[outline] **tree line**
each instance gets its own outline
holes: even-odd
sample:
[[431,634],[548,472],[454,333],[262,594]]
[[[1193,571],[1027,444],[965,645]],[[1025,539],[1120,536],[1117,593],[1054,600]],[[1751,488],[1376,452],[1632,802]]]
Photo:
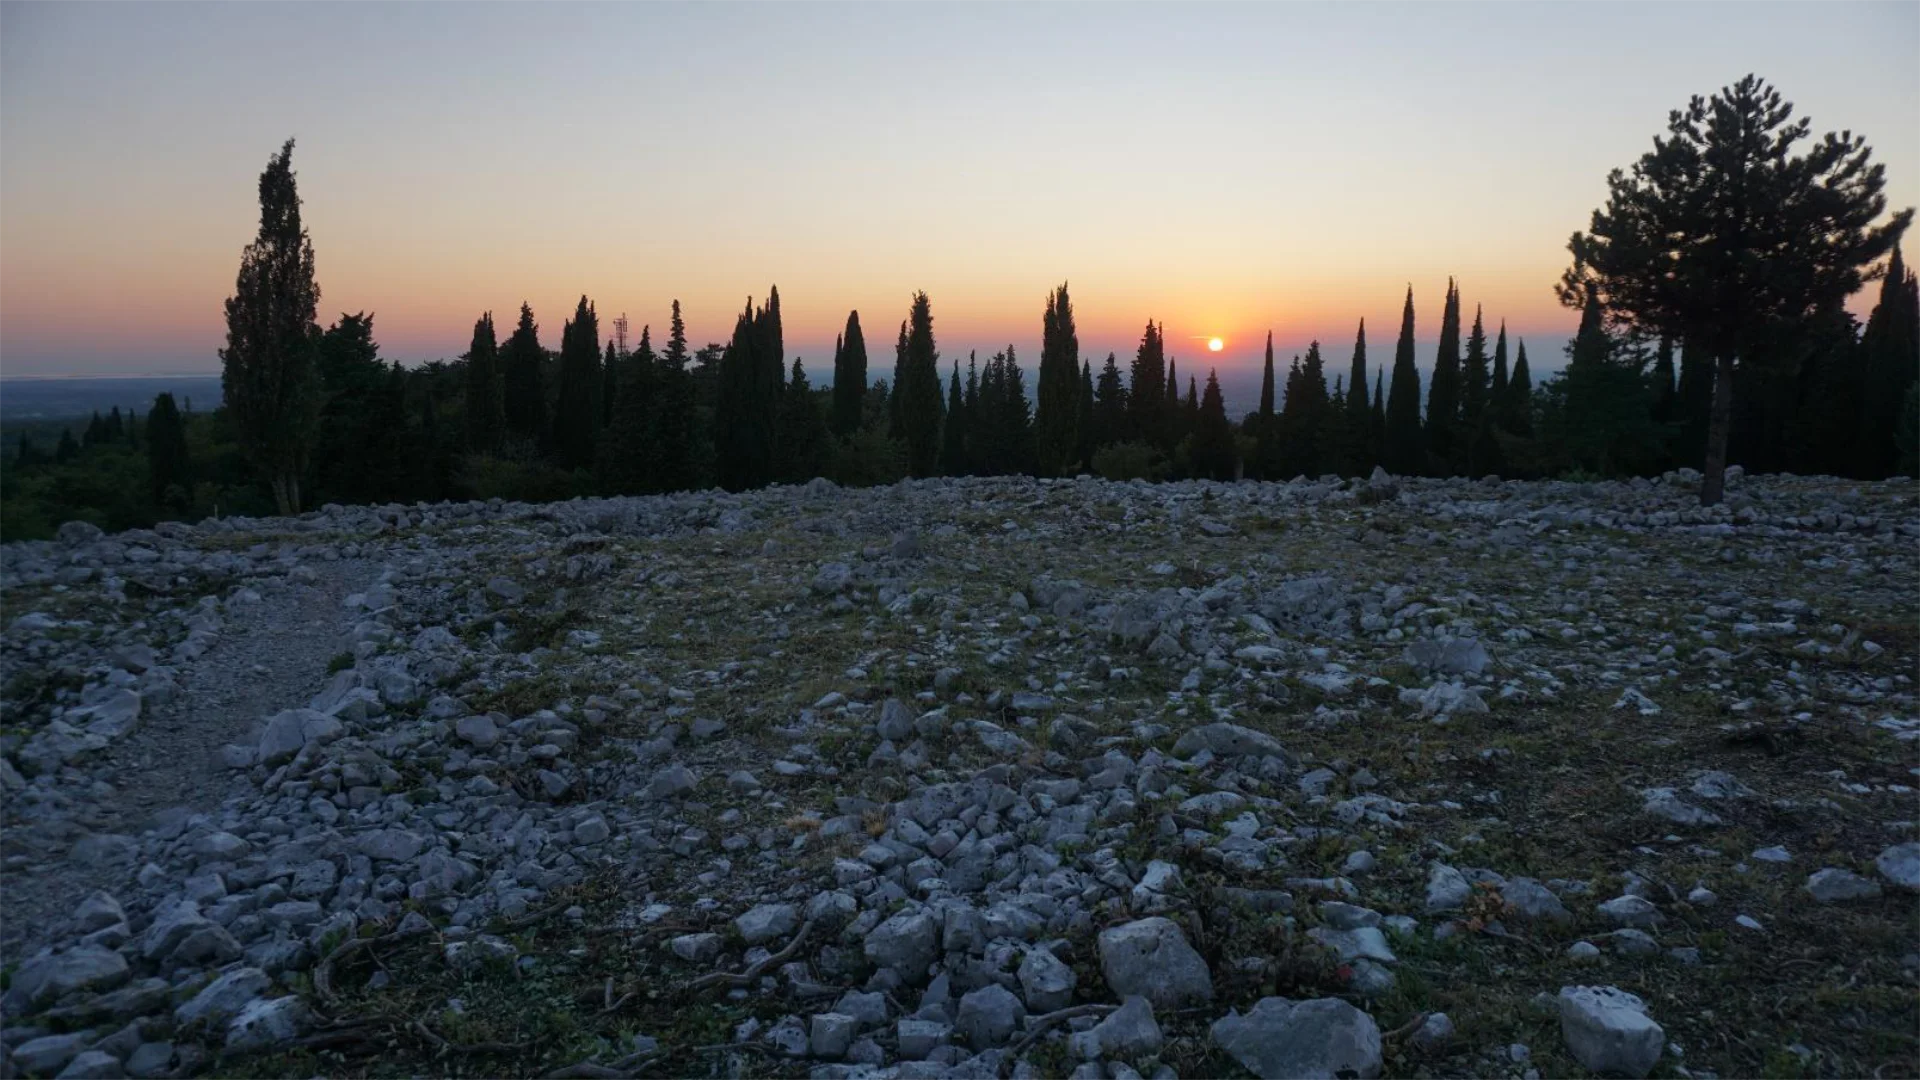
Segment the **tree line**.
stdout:
[[[1609,478],[1701,469],[1705,501],[1718,499],[1724,466],[1873,478],[1920,471],[1920,283],[1897,247],[1913,211],[1886,214],[1883,172],[1857,135],[1829,135],[1796,154],[1811,129],[1771,87],[1752,77],[1674,113],[1652,152],[1609,178],[1610,200],[1568,244],[1573,259],[1556,292],[1581,318],[1562,371],[1536,383],[1524,343],[1477,307],[1464,334],[1462,293],[1451,280],[1442,303],[1439,344],[1424,391],[1415,357],[1416,297],[1407,288],[1390,371],[1371,365],[1363,320],[1345,369],[1332,372],[1317,340],[1279,376],[1269,334],[1258,409],[1235,422],[1227,417],[1216,371],[1181,373],[1159,322],[1147,321],[1132,359],[1082,357],[1068,284],[1047,293],[1032,395],[1015,348],[941,361],[929,296],[914,293],[898,326],[891,377],[873,379],[859,311],[835,339],[831,388],[815,389],[800,358],[786,358],[778,288],[742,307],[728,341],[691,349],[677,300],[658,348],[648,324],[630,351],[603,337],[596,305],[583,294],[550,350],[527,303],[503,342],[490,312],[480,314],[464,356],[409,369],[381,359],[368,312],[318,325],[319,290],[286,142],[260,177],[260,226],[228,300],[222,407],[197,415],[161,394],[146,418],[96,417],[78,441],[68,431],[50,452],[23,438],[4,464],[8,537],[38,536],[69,516],[117,527],[226,512],[291,512],[323,504],[659,493],[716,486],[735,491],[826,476],[853,486],[932,476],[1093,473],[1115,479],[1362,477],[1378,466],[1398,475]],[[1877,279],[1878,298],[1863,328],[1844,303]]]

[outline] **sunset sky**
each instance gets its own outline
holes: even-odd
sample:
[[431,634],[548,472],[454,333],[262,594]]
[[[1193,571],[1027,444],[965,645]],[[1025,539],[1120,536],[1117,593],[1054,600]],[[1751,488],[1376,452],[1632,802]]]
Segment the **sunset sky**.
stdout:
[[[787,346],[822,381],[847,310],[860,309],[876,376],[891,370],[893,334],[915,288],[930,293],[943,360],[1013,343],[1034,363],[1047,288],[1070,281],[1084,356],[1129,355],[1147,318],[1162,320],[1180,361],[1249,367],[1270,327],[1284,359],[1318,336],[1339,372],[1364,315],[1375,362],[1390,358],[1403,290],[1413,284],[1426,366],[1447,276],[1459,278],[1465,303],[1527,337],[1536,362],[1551,367],[1574,320],[1551,296],[1569,237],[1604,197],[1606,172],[1647,150],[1670,110],[1754,71],[1774,82],[1816,128],[1863,132],[1888,170],[1894,207],[1920,203],[1920,4],[1081,5],[7,4],[0,8],[0,374],[214,372],[238,257],[257,226],[257,174],[289,135],[322,290],[322,319],[370,309],[385,356],[412,362],[458,355],[482,309],[509,325],[522,298],[532,302],[550,348],[578,295],[662,334],[670,300],[681,298],[695,344],[724,339],[743,300],[780,285]],[[1227,349],[1207,358],[1202,339],[1215,334]]]

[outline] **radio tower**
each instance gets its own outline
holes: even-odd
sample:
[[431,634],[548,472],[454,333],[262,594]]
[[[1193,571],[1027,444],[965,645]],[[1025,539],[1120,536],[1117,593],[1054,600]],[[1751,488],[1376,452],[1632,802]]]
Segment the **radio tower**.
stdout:
[[614,320],[614,327],[617,356],[624,357],[628,355],[627,337],[628,325],[628,317],[623,313]]

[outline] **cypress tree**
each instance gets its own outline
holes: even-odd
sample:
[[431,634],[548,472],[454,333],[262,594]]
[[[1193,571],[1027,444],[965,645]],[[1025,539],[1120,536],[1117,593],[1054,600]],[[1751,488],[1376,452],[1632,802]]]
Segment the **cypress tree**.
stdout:
[[776,470],[778,478],[783,482],[797,484],[825,474],[827,470],[831,438],[827,422],[807,377],[801,360],[793,361],[791,381],[786,383],[780,407],[778,439],[779,453]]
[[1356,475],[1366,475],[1377,461],[1378,451],[1372,432],[1370,403],[1368,398],[1366,341],[1363,317],[1359,324],[1353,354],[1345,381],[1345,395],[1341,413],[1346,445],[1348,471]]
[[1352,358],[1346,380],[1347,406],[1349,413],[1357,415],[1366,411],[1369,406],[1367,389],[1368,375],[1364,317],[1359,324]]
[[1476,478],[1485,474],[1491,437],[1488,433],[1490,419],[1487,407],[1491,385],[1487,345],[1481,307],[1477,305],[1475,319],[1467,341],[1465,359],[1461,371],[1459,421],[1456,438],[1456,460],[1461,474]]
[[1131,366],[1127,397],[1130,430],[1125,437],[1165,446],[1168,426],[1165,417],[1165,405],[1170,399],[1171,380],[1166,369],[1163,330],[1149,319]]
[[22,433],[18,440],[14,464],[16,468],[27,468],[42,464],[42,456],[27,434]]
[[1280,423],[1275,410],[1275,377],[1273,359],[1272,334],[1269,330],[1264,351],[1264,362],[1259,410],[1250,420],[1248,433],[1255,439],[1255,458],[1247,472],[1266,480],[1278,480],[1283,467],[1281,461],[1283,455]]
[[562,467],[568,469],[589,468],[593,462],[599,435],[601,370],[596,311],[586,296],[581,295],[573,318],[563,325],[559,381],[553,440]]
[[1860,438],[1850,470],[1852,475],[1881,479],[1904,469],[1903,454],[1898,440],[1900,433],[1913,425],[1904,411],[1912,387],[1920,380],[1920,278],[1907,269],[1901,250],[1896,245],[1884,275],[1877,304],[1871,312],[1860,346],[1864,357],[1861,400],[1864,408],[1858,429]]
[[315,321],[320,290],[314,279],[314,252],[300,215],[300,203],[290,162],[294,141],[290,138],[261,174],[259,182],[260,224],[256,239],[244,250],[233,296],[226,301],[227,345],[220,353],[226,407],[245,455],[267,479],[280,514],[297,513],[301,506],[301,484],[314,438],[318,407],[314,354],[319,330]]
[[601,367],[601,382],[597,399],[599,403],[599,424],[602,431],[611,423],[617,389],[617,382],[621,359],[616,353],[615,344],[610,338],[606,345]]
[[1126,437],[1129,406],[1128,393],[1117,367],[1117,357],[1111,350],[1096,384],[1094,394],[1092,451],[1097,452],[1100,448],[1122,441]]
[[1382,460],[1382,449],[1385,443],[1386,423],[1386,412],[1383,385],[1383,372],[1376,370],[1374,378],[1374,388],[1371,406],[1368,412],[1368,427],[1370,454],[1373,465],[1379,465]]
[[1181,434],[1182,438],[1190,437],[1195,431],[1199,420],[1200,405],[1195,377],[1190,376],[1188,386],[1185,405],[1182,415],[1182,425]]
[[976,470],[983,475],[1010,475],[1030,472],[1033,467],[1033,446],[1029,406],[1025,395],[1023,374],[1018,365],[1014,346],[1009,347],[989,360],[981,374],[977,410],[972,427],[975,438]]
[[106,441],[105,421],[96,409],[91,414],[89,424],[83,432],[81,443],[83,447],[90,448]]
[[1508,389],[1508,429],[1520,435],[1531,435],[1533,430],[1531,392],[1531,379],[1524,342],[1522,338],[1518,343],[1517,356],[1512,377]]
[[1183,414],[1177,376],[1177,359],[1169,358],[1166,365],[1167,379],[1165,395],[1164,417],[1161,422],[1163,434],[1162,438],[1168,447],[1176,445],[1184,435]]
[[64,464],[70,462],[79,455],[81,448],[74,438],[70,428],[63,428],[61,437],[57,444],[54,459],[57,464]]
[[908,328],[904,342],[901,382],[895,392],[906,445],[909,473],[915,477],[929,477],[938,473],[942,413],[944,409],[937,371],[938,354],[933,330],[929,299],[924,292],[916,292],[907,324]]
[[861,423],[863,399],[867,388],[867,354],[858,314],[857,310],[850,312],[844,332],[836,346],[833,399],[834,405],[833,427],[836,434],[847,436],[859,429]]
[[[183,493],[191,488],[188,451],[183,423],[171,393],[162,392],[158,395],[148,415],[147,432],[147,450],[151,499],[155,507],[173,507],[178,501],[169,497],[169,491],[177,488]],[[28,448],[22,436],[22,460],[24,464]]]
[[1074,427],[1079,409],[1077,400],[1080,383],[1080,368],[1077,337],[1067,285],[1063,284],[1049,294],[1043,318],[1043,341],[1037,383],[1037,407],[1034,421],[1036,444],[1042,475],[1053,476],[1064,475],[1071,468],[1078,440]]
[[901,321],[896,343],[896,362],[894,366],[889,401],[889,437],[898,440],[905,438],[905,423],[902,413],[903,398],[901,392],[906,383],[905,373],[908,365],[908,320]]
[[1079,467],[1090,467],[1094,431],[1093,413],[1094,401],[1094,386],[1089,362],[1083,359],[1076,399],[1076,410],[1074,427],[1076,442],[1073,464]]
[[1895,436],[1895,444],[1900,447],[1899,472],[1904,477],[1920,477],[1920,380],[1916,380],[1907,389],[1907,400],[1901,404],[1901,427]]
[[125,428],[118,405],[111,407],[109,416],[106,421],[104,430],[107,442],[116,442],[121,440],[125,433]]
[[763,486],[773,479],[776,431],[785,366],[778,350],[783,349],[776,290],[772,292],[766,305],[756,311],[750,299],[737,321],[733,335],[720,359],[714,410],[716,479],[722,487],[732,492]]
[[539,342],[538,329],[529,304],[523,301],[516,328],[506,344],[501,360],[503,395],[502,407],[507,431],[518,438],[538,444],[547,437],[546,398],[543,371],[545,352]]
[[1502,319],[1496,341],[1492,372],[1486,409],[1498,426],[1504,423],[1504,411],[1508,393],[1509,377],[1507,337],[1505,324]]
[[1457,287],[1451,277],[1445,302],[1439,346],[1429,388],[1425,421],[1430,465],[1437,475],[1446,475],[1451,471],[1449,463],[1457,445],[1461,396],[1460,341],[1460,313]]
[[696,450],[696,397],[691,374],[686,367],[689,355],[679,300],[672,303],[669,343],[655,366],[654,384],[647,413],[646,462],[648,491],[673,492],[692,489],[700,485],[699,455]]
[[1224,481],[1233,479],[1235,470],[1235,447],[1216,373],[1211,369],[1204,396],[1196,407],[1190,458],[1195,476]]
[[505,422],[499,354],[494,323],[489,311],[476,321],[470,347],[466,355],[465,408],[469,447],[480,454],[497,451],[505,432]]
[[1460,388],[1460,414],[1463,430],[1469,433],[1476,431],[1483,417],[1490,389],[1490,376],[1486,337],[1484,331],[1481,306],[1477,305],[1475,319],[1468,338]]
[[940,461],[941,472],[949,477],[963,475],[967,470],[967,422],[968,416],[956,359],[953,363],[948,390],[945,422],[942,434]]
[[1275,413],[1275,381],[1274,377],[1272,332],[1268,331],[1265,345],[1263,378],[1259,408],[1259,415],[1263,426],[1271,421]]
[[1386,407],[1381,460],[1390,472],[1401,475],[1416,475],[1422,471],[1425,441],[1421,425],[1419,398],[1419,379],[1414,359],[1414,309],[1410,285],[1403,310],[1403,319],[1396,350],[1390,394]]
[[651,421],[658,404],[653,400],[657,361],[650,342],[650,326],[644,326],[637,350],[618,364],[618,381],[612,397],[614,405],[601,445],[601,472],[609,491],[621,494],[639,494],[650,490],[653,482]]

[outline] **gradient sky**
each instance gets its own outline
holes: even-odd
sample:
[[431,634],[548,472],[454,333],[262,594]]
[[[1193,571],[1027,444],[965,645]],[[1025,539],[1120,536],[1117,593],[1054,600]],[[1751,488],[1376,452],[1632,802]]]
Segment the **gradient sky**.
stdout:
[[821,379],[849,307],[861,310],[876,375],[890,370],[892,336],[915,288],[930,292],[943,358],[1013,342],[1034,362],[1047,288],[1070,280],[1084,356],[1129,355],[1147,318],[1162,319],[1183,368],[1205,356],[1199,337],[1224,336],[1223,370],[1253,364],[1269,327],[1284,359],[1318,336],[1343,371],[1357,318],[1367,317],[1373,360],[1389,359],[1403,290],[1413,284],[1423,344],[1434,337],[1446,278],[1529,341],[1536,363],[1551,367],[1574,321],[1551,297],[1568,238],[1605,196],[1605,174],[1644,153],[1670,110],[1754,71],[1773,81],[1816,127],[1864,132],[1888,169],[1893,206],[1920,205],[1920,6],[1912,3],[1275,5],[69,4],[0,4],[0,374],[214,372],[239,253],[257,228],[256,176],[288,135],[316,254],[324,317],[371,309],[385,356],[414,362],[462,353],[481,309],[510,325],[521,299],[532,301],[549,347],[582,291],[596,300],[605,333],[618,312],[661,330],[678,296],[695,343],[724,339],[744,298],[781,286],[787,346]]

